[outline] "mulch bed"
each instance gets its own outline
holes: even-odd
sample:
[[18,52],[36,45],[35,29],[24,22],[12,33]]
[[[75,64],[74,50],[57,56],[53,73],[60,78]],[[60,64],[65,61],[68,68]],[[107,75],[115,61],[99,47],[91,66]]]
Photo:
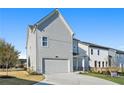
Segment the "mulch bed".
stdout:
[[0,77],[1,79],[5,79],[16,78],[16,77],[4,75],[3,75],[1,76]]

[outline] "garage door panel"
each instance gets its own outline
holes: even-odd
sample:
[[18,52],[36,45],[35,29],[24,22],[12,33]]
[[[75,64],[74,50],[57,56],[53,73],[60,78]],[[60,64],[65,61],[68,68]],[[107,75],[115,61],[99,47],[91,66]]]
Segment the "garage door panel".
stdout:
[[45,74],[58,73],[63,73],[68,72],[68,60],[47,60],[47,58],[44,62],[44,68]]

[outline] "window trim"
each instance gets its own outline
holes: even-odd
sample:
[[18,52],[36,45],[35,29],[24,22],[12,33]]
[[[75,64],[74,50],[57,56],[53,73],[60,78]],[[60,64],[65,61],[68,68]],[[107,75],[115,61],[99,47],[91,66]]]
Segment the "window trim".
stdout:
[[[41,39],[41,46],[44,47],[48,47],[48,41],[48,37],[47,36],[41,36],[40,41]],[[43,46],[43,42],[46,42],[47,44],[46,46]],[[43,38],[46,37],[47,39],[47,41],[43,41]]]

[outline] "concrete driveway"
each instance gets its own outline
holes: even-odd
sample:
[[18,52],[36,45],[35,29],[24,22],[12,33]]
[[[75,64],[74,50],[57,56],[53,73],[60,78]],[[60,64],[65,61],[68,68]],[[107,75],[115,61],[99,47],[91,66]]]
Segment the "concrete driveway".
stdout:
[[85,75],[81,75],[77,73],[60,73],[56,74],[50,74],[46,75],[46,79],[45,80],[38,83],[35,85],[117,85],[119,84],[113,83],[113,82],[98,78],[90,76]]

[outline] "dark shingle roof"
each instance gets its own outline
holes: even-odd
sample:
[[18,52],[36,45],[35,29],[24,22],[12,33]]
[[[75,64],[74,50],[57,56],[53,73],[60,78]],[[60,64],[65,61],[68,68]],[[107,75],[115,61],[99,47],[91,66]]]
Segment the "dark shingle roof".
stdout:
[[124,54],[124,51],[116,49],[113,48],[100,45],[87,42],[81,41],[75,38],[73,39],[76,40],[91,47],[101,48],[104,49],[108,50],[111,49],[116,50],[116,53],[120,54]]
[[44,17],[36,23],[33,25],[37,26],[37,30],[38,29],[41,31],[46,27],[52,22],[55,20],[53,19],[56,19],[58,17],[59,13],[58,9],[56,9],[50,13],[46,16]]

